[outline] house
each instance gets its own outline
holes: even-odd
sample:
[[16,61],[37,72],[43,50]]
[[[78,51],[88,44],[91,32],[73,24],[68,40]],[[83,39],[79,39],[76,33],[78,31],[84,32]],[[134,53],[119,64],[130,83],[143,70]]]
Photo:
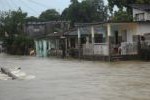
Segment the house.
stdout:
[[24,26],[24,33],[27,33],[25,34],[31,37],[34,37],[32,38],[39,36],[37,37],[41,36],[53,33],[56,32],[54,33],[66,31],[70,28],[70,22],[68,21],[50,21],[48,22],[27,22]]
[[[77,25],[77,30],[69,33],[65,35],[69,41],[68,44],[69,46],[67,47],[73,47],[81,50],[81,56],[85,58],[86,57],[97,57],[107,60],[111,59],[108,57],[112,56],[125,55],[135,55],[138,53],[137,48],[137,43],[136,45],[138,34],[137,35],[138,24],[134,22],[115,23],[113,22],[105,22],[103,23],[99,23],[81,24]],[[119,47],[120,47],[124,48],[125,49],[119,52]],[[74,41],[74,45],[73,43],[72,41]]]
[[[70,56],[89,59],[94,59],[112,61],[112,60],[121,59],[127,60],[132,59],[138,59],[142,45],[142,41],[145,40],[140,37],[147,37],[144,39],[146,39],[148,43],[146,44],[150,44],[149,39],[150,27],[149,14],[150,8],[149,6],[133,5],[132,4],[133,12],[133,18],[134,20],[130,22],[110,22],[86,23],[76,23],[76,27],[74,29],[70,30],[69,29],[69,24],[62,25],[67,29],[60,31],[55,32],[55,30],[59,30],[57,28],[52,31],[51,32],[52,27],[48,26],[43,23],[39,23],[40,27],[40,29],[35,27],[36,28],[31,27],[28,31],[32,29],[34,34],[38,34],[40,33],[44,35],[40,36],[39,34],[39,36],[35,38],[36,50],[37,55],[40,56],[45,56],[49,55],[52,56],[56,56],[66,54],[64,55]],[[49,31],[46,30],[49,29]]]
[[59,50],[60,52],[59,48],[60,42],[60,37],[62,36],[63,32],[69,30],[70,26],[70,22],[68,21],[51,21],[47,22],[29,22],[24,25],[24,30],[26,34],[34,39],[35,43],[36,54],[37,56],[46,57],[50,52],[51,49],[51,55],[52,53],[52,52],[56,54],[57,54]]
[[[68,44],[68,45],[77,49],[78,51],[78,55],[79,57],[95,59],[109,60],[110,61],[114,59],[137,59],[139,54],[140,46],[141,36],[146,36],[146,34],[150,33],[150,25],[149,16],[150,6],[136,5],[134,5],[132,6],[133,10],[133,15],[134,21],[130,22],[112,22],[92,23],[80,23],[76,25],[76,30],[68,33],[66,34],[65,35],[69,41]],[[140,16],[145,15],[142,17]]]

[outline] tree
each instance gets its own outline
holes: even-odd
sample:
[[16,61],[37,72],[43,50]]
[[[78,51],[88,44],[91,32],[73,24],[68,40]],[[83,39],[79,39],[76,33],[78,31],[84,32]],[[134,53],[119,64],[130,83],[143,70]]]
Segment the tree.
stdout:
[[113,21],[131,21],[132,20],[131,15],[132,17],[132,8],[130,6],[133,4],[150,4],[150,0],[108,0],[109,10],[110,8],[110,13],[113,15],[114,6],[117,6],[119,10],[114,12]]
[[17,36],[19,37],[11,36],[13,37],[8,37],[4,39],[4,45],[6,50],[8,54],[19,55],[29,55],[29,50],[30,48],[34,48],[34,43],[33,39],[30,38],[25,36]]
[[32,16],[31,16],[26,18],[26,22],[35,22],[40,20],[36,17]]
[[1,31],[2,29],[3,35],[6,31],[9,35],[19,34],[23,33],[23,29],[24,19],[26,18],[27,14],[28,13],[23,13],[21,9],[20,8],[16,11],[1,12],[0,15],[0,22],[2,27]]
[[42,21],[55,21],[60,19],[60,14],[54,9],[49,9],[45,11],[40,14],[39,19]]
[[90,22],[105,21],[107,18],[107,8],[108,7],[104,6],[104,4],[103,0],[84,0],[81,2],[76,1],[78,0],[71,0],[71,2],[70,6],[63,11],[61,17],[63,18],[61,19],[67,20],[67,19],[71,21],[72,23],[79,22],[83,22],[85,23]]
[[78,0],[70,0],[71,3],[74,4],[78,3]]
[[130,14],[131,12],[131,10],[129,5],[134,4],[150,4],[150,0],[108,0],[108,4],[111,12],[112,12],[115,5],[121,10],[125,7]]
[[120,11],[116,11],[115,10],[114,15],[112,19],[112,21],[116,21],[114,22],[120,21],[118,22],[122,21],[120,22],[125,22],[132,21],[132,15],[129,15],[126,11],[118,10]]

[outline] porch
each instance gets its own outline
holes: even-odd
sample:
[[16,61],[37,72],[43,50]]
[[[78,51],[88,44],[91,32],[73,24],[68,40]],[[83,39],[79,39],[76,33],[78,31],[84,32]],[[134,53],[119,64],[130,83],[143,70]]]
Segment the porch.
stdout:
[[[79,44],[81,45],[82,45],[80,49],[79,47],[80,52],[82,53],[81,56],[86,57],[92,57],[93,59],[96,58],[100,59],[101,58],[109,60],[116,59],[123,59],[124,57],[127,58],[127,56],[133,57],[131,56],[137,56],[138,54],[138,38],[136,32],[137,27],[135,23],[106,23],[102,25],[95,25],[91,26],[91,32],[89,36],[91,36],[92,37],[87,37],[86,35],[86,43],[84,44]],[[103,26],[103,31],[99,31],[100,34],[98,38],[97,36],[95,39],[95,33],[98,33],[94,31],[98,29],[95,28],[102,28]],[[78,43],[80,43],[81,40],[80,35],[80,28],[78,28]],[[99,39],[99,42],[97,42],[97,39]],[[92,40],[89,40],[90,39]]]

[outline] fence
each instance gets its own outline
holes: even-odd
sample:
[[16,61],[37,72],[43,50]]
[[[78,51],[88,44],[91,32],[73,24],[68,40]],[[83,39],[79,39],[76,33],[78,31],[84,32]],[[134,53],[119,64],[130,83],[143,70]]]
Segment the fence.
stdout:
[[138,44],[135,42],[122,42],[121,45],[120,50],[121,48],[121,55],[134,55],[138,54]]
[[106,43],[95,43],[94,45],[90,44],[86,45],[88,44],[84,44],[83,47],[83,55],[99,55],[108,56],[109,53],[107,52],[109,51],[108,48],[108,44]]

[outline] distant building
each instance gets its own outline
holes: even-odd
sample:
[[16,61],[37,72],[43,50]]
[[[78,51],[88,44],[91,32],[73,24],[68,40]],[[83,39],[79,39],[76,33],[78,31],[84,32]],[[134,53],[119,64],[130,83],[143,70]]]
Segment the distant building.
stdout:
[[24,26],[24,30],[25,34],[29,35],[27,36],[36,37],[41,36],[49,34],[63,32],[63,31],[67,31],[70,27],[70,22],[68,21],[51,21],[47,22],[27,22]]
[[135,4],[131,6],[133,9],[133,15],[134,21],[150,21],[150,5],[148,4]]
[[48,22],[29,22],[24,25],[24,31],[26,34],[27,35],[33,38],[35,42],[36,54],[38,56],[46,57],[50,51],[54,52],[55,54],[59,52],[58,51],[60,52],[60,46],[61,42],[60,39],[64,32],[68,31],[70,28],[70,22],[68,21],[50,21]]

